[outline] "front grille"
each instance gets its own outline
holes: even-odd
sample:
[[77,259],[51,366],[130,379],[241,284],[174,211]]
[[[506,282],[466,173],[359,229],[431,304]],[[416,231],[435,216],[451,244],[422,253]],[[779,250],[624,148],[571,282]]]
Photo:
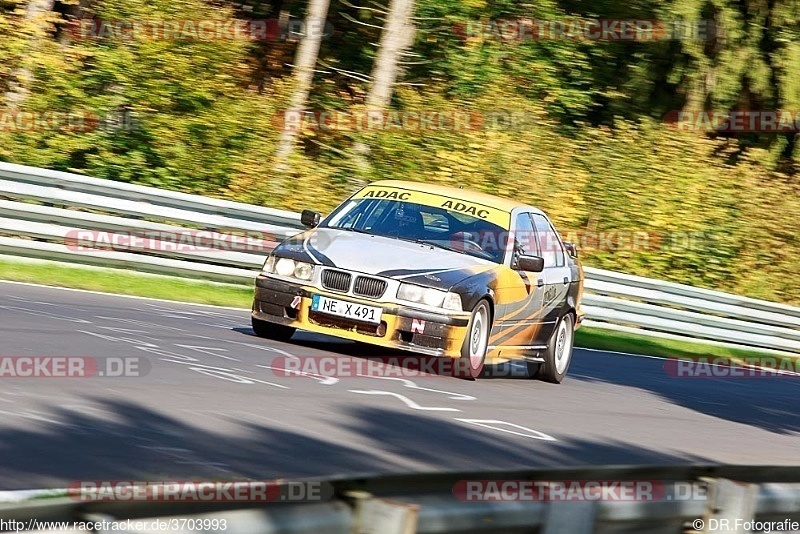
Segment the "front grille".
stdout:
[[346,272],[335,270],[327,269],[323,271],[322,278],[322,284],[324,288],[336,291],[345,292],[349,291],[351,280],[351,275]]
[[388,283],[384,280],[362,276],[356,278],[353,290],[353,293],[357,295],[375,298],[381,297],[386,289]]

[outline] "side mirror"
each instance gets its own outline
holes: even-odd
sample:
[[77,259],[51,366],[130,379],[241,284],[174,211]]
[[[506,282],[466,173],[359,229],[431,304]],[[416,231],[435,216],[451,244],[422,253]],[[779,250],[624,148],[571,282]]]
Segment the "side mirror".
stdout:
[[571,257],[576,258],[578,257],[577,246],[574,244],[565,242],[564,245],[567,252]]
[[312,210],[306,210],[301,211],[301,223],[305,226],[311,228],[318,226],[320,222],[320,214]]
[[518,269],[525,271],[532,272],[541,272],[544,267],[544,258],[536,256],[525,255],[521,255],[517,260],[517,265]]

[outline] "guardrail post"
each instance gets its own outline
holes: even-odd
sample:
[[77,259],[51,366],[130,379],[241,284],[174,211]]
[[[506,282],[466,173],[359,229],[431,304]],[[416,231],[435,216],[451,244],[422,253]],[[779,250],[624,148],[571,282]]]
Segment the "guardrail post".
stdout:
[[548,504],[544,522],[543,534],[557,534],[561,533],[580,534],[591,534],[594,530],[594,525],[597,507],[595,502],[588,501],[586,502],[552,502]]
[[383,499],[374,498],[369,492],[352,491],[347,493],[347,497],[353,500],[354,511],[353,534],[412,534],[416,532],[419,507],[418,505]]
[[758,485],[739,482],[722,478],[709,480],[708,501],[702,532],[713,532],[723,530],[727,532],[750,532],[744,528],[744,524],[754,519]]

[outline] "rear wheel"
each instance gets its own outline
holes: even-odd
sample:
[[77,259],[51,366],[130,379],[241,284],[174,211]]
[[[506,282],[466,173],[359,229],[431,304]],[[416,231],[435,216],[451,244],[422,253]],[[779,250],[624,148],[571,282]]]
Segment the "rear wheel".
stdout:
[[566,376],[571,360],[573,350],[574,330],[574,320],[572,314],[567,314],[561,318],[548,344],[548,347],[543,356],[545,361],[539,365],[534,377],[552,383],[561,383]]
[[294,333],[296,329],[291,327],[261,320],[251,317],[251,322],[254,333],[260,337],[281,341],[288,341]]
[[488,302],[482,299],[474,308],[467,327],[467,334],[462,345],[461,356],[456,362],[456,376],[463,378],[477,378],[483,373],[488,344],[489,333],[491,329],[491,315]]

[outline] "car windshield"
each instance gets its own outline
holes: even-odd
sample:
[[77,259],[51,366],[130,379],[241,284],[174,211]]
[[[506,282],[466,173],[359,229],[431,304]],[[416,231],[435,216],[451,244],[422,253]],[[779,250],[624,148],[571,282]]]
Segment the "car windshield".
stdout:
[[454,210],[406,201],[367,198],[349,200],[335,211],[321,226],[366,233],[416,242],[424,243],[441,248],[489,260],[498,263],[502,263],[505,249],[505,237],[507,233],[505,229],[478,216],[456,211],[458,204],[453,202]]

